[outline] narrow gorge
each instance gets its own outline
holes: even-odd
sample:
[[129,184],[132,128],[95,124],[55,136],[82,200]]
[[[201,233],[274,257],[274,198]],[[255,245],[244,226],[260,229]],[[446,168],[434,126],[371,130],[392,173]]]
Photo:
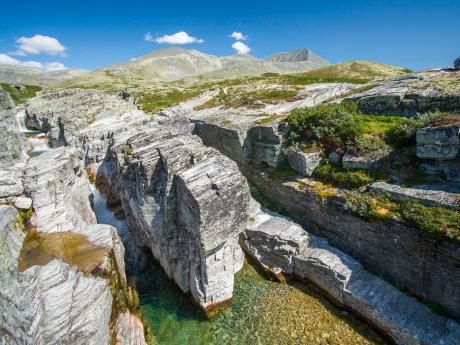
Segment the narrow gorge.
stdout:
[[[460,344],[460,269],[460,248],[455,227],[448,228],[447,235],[423,230],[414,220],[389,214],[399,206],[397,200],[421,202],[422,206],[457,213],[460,146],[457,118],[447,124],[422,126],[416,130],[416,155],[422,169],[437,173],[444,189],[433,189],[434,183],[409,185],[376,179],[355,190],[320,182],[313,172],[325,162],[369,171],[395,156],[401,157],[399,147],[381,149],[377,156],[332,145],[307,126],[294,134],[296,109],[326,109],[322,115],[333,113],[337,122],[344,109],[382,117],[391,114],[399,118],[437,109],[454,114],[460,112],[460,90],[424,91],[438,77],[459,83],[459,70],[448,70],[397,77],[362,87],[351,83],[314,83],[295,88],[296,95],[273,103],[234,105],[246,91],[219,87],[196,94],[153,115],[146,112],[136,94],[125,91],[112,92],[79,88],[58,88],[41,91],[24,103],[16,106],[8,93],[0,87],[1,135],[0,143],[0,206],[1,306],[0,344],[342,344]],[[315,146],[306,142],[316,134]],[[391,160],[392,179],[397,168]],[[377,212],[372,218],[366,212]]]

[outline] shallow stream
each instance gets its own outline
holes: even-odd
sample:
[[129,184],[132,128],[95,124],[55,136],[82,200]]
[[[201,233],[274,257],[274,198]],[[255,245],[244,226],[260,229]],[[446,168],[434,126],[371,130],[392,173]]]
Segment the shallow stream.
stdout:
[[141,251],[132,245],[126,223],[116,217],[112,211],[108,209],[105,198],[98,191],[94,190],[94,209],[99,222],[113,225],[117,228],[126,248],[126,266],[128,279],[131,284],[136,286],[140,296],[143,314],[150,323],[158,345],[203,345],[214,344],[218,345],[231,344],[270,345],[299,344],[386,344],[386,342],[367,325],[345,311],[336,307],[314,291],[299,283],[286,284],[270,281],[250,263],[246,262],[242,271],[236,275],[233,303],[211,320],[207,319],[197,306],[192,303],[190,297],[182,293],[178,288],[165,274],[159,265],[150,254]]

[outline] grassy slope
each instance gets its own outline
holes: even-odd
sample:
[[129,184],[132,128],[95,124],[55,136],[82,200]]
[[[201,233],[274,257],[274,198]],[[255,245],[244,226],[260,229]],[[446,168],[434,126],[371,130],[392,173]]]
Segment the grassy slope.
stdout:
[[340,82],[363,83],[376,79],[383,79],[395,77],[412,72],[409,70],[404,68],[367,61],[352,61],[348,62],[331,65],[303,73],[282,76],[288,82],[303,84],[308,84],[312,82]]
[[2,83],[3,84],[0,84],[3,89],[8,92],[16,105],[19,104],[25,103],[28,99],[35,97],[36,93],[43,89],[39,86],[33,85],[22,85],[22,89],[20,90],[11,85]]

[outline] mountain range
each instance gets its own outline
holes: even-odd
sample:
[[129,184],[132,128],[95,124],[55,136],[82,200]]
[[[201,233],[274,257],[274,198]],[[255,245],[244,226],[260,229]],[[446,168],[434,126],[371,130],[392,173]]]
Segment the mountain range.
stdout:
[[77,81],[83,83],[87,82],[100,83],[112,82],[116,83],[125,80],[142,82],[173,81],[188,78],[229,78],[247,75],[258,75],[269,72],[282,73],[303,72],[329,65],[327,61],[307,49],[300,49],[289,52],[283,52],[260,59],[250,55],[237,55],[220,57],[203,53],[199,51],[173,47],[158,50],[127,62],[113,65],[90,72],[72,69],[61,71],[47,72],[38,69],[20,66],[0,66],[0,80],[9,83],[49,84],[56,83],[77,77]]

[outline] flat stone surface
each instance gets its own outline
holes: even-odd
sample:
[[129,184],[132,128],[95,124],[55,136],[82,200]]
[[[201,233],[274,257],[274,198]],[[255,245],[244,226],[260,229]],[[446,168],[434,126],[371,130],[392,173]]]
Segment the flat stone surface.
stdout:
[[451,193],[439,190],[440,189],[431,189],[430,185],[425,185],[418,188],[405,188],[397,185],[393,185],[385,182],[376,182],[370,186],[370,190],[375,193],[383,194],[387,194],[393,199],[398,201],[411,200],[417,201],[429,206],[438,206],[447,208],[460,209],[460,194],[456,193]]

